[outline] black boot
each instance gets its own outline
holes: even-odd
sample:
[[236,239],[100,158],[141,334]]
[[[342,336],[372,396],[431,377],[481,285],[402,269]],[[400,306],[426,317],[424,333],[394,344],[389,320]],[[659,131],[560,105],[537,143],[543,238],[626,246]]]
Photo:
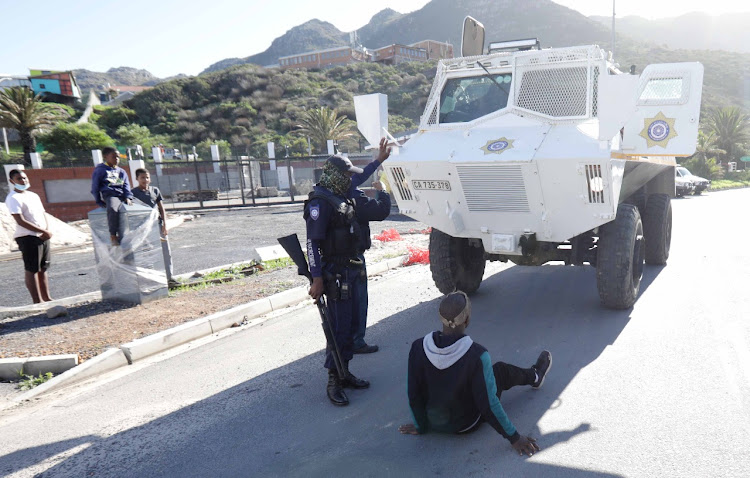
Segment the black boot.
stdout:
[[337,370],[329,370],[329,375],[327,387],[327,393],[328,397],[333,404],[339,406],[345,406],[349,404],[349,400],[343,390],[341,382],[336,371]]
[[344,363],[345,378],[342,382],[343,387],[350,388],[358,389],[362,389],[369,388],[370,384],[367,380],[360,379],[355,376],[349,371],[348,362]]

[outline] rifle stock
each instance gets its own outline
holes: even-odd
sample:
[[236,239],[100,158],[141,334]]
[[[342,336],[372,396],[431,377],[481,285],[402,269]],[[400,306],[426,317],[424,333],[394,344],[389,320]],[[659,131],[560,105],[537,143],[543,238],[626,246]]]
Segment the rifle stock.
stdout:
[[312,278],[305,255],[300,245],[297,234],[292,234],[284,237],[278,238],[276,239],[297,266],[298,270],[298,274],[307,277],[312,284]]

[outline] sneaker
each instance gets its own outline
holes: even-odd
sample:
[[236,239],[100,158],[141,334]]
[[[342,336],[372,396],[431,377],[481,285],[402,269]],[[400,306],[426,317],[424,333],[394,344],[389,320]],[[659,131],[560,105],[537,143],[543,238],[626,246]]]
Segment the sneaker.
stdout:
[[359,348],[353,350],[354,355],[355,354],[367,354],[377,352],[380,348],[376,345],[371,345],[365,344],[365,345]]
[[550,352],[545,350],[546,351],[541,352],[536,362],[532,367],[536,373],[538,379],[531,386],[535,389],[539,389],[542,385],[546,376],[549,371],[551,367],[552,360]]

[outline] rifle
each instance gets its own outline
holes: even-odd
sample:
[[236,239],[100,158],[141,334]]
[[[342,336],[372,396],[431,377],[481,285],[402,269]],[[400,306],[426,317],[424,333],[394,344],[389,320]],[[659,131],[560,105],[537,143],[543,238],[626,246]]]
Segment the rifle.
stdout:
[[[321,318],[322,326],[328,345],[333,351],[333,359],[340,379],[344,380],[346,376],[343,365],[339,348],[334,335],[330,320],[330,313],[323,295],[315,302]],[[305,255],[300,245],[297,234],[290,235],[276,239],[297,266],[299,275],[307,277],[311,285],[313,281]]]

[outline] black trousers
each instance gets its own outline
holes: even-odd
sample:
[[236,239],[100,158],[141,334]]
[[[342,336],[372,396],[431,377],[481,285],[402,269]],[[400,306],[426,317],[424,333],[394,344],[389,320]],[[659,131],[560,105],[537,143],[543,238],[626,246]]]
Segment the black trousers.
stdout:
[[109,229],[110,235],[118,235],[120,221],[119,218],[119,210],[123,202],[119,197],[113,197],[115,196],[105,198],[106,203],[107,215]]
[[[500,399],[502,392],[516,386],[527,385],[532,385],[535,381],[536,377],[535,372],[532,368],[522,368],[502,362],[496,362],[493,366],[493,372],[497,389],[496,396]],[[478,429],[481,424],[484,421],[480,415],[472,426],[457,433],[461,434],[470,433]]]
[[493,373],[495,378],[497,389],[497,396],[500,398],[502,391],[508,390],[513,387],[523,385],[532,385],[535,380],[535,371],[531,368],[520,368],[516,366],[502,362],[498,362],[493,365]]

